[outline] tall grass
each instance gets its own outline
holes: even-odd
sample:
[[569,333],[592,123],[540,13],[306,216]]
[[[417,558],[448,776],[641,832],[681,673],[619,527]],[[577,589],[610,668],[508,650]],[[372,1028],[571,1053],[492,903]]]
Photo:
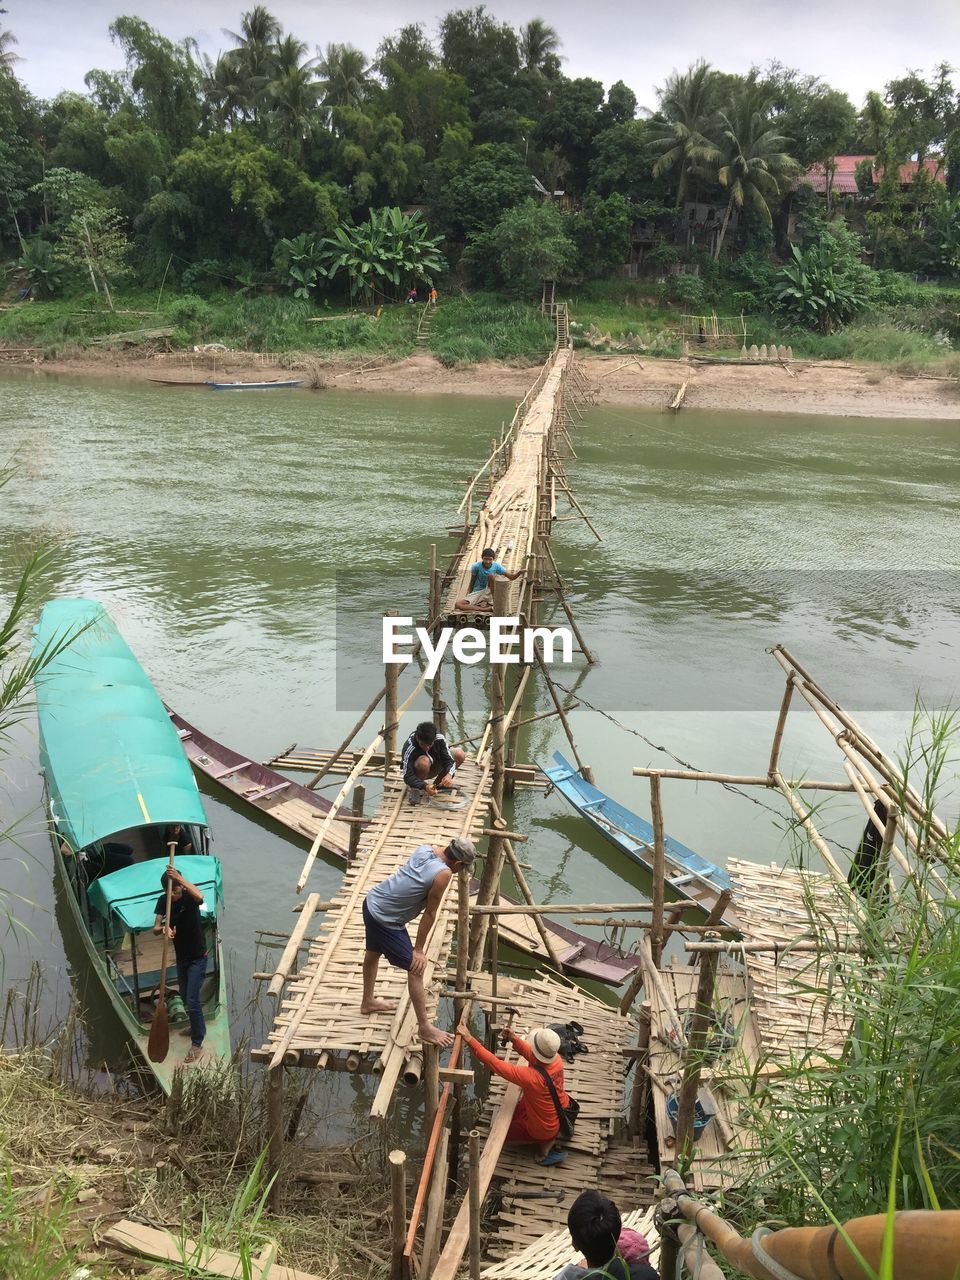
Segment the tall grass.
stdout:
[[0,1277],[11,1280],[74,1280],[81,1273],[92,1279],[95,1273],[89,1269],[82,1273],[78,1266],[79,1249],[68,1240],[77,1187],[72,1181],[58,1191],[51,1185],[38,1204],[36,1194],[15,1184],[9,1163],[0,1176]]
[[[745,1112],[757,1144],[758,1158],[746,1192],[733,1192],[730,1200],[755,1220],[760,1213],[792,1223],[822,1220],[824,1204],[839,1221],[885,1211],[892,1183],[898,1209],[960,1208],[960,837],[956,831],[943,843],[922,826],[918,832],[922,856],[888,896],[876,893],[862,912],[851,911],[839,891],[836,908],[826,911],[809,899],[810,928],[829,949],[839,918],[854,928],[853,941],[834,966],[812,965],[797,986],[825,999],[850,1028],[844,1047],[836,1057],[826,1057],[817,1045],[766,1083],[759,1073],[746,1082]],[[955,774],[956,723],[952,716],[934,716],[925,723],[917,719],[898,763],[925,799],[933,800],[952,784]],[[946,891],[930,875],[934,863],[946,885]]]
[[455,299],[443,302],[434,314],[428,346],[441,362],[450,367],[493,359],[527,363],[542,362],[554,345],[555,329],[553,321],[541,315],[539,308],[514,302],[505,302],[492,295],[479,294],[469,298]]

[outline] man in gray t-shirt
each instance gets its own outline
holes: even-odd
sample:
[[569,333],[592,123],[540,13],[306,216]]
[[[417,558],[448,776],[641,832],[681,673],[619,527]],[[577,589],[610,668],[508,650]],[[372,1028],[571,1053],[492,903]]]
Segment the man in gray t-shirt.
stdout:
[[[425,947],[445,890],[454,872],[471,867],[477,854],[473,841],[459,836],[446,845],[421,844],[394,874],[368,892],[362,909],[365,931],[362,1013],[395,1013],[395,1005],[373,995],[381,956],[385,956],[392,965],[407,971],[409,996],[416,1014],[421,1042],[446,1047],[453,1038],[432,1024],[427,1015],[423,976],[426,966]],[[421,914],[415,942],[411,941],[405,926]]]

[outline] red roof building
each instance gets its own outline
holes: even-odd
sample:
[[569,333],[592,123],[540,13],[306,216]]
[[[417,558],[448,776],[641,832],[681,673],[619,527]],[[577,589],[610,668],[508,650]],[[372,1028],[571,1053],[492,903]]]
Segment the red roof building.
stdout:
[[[857,166],[864,161],[871,161],[875,158],[868,154],[854,155],[841,155],[834,158],[835,169],[831,185],[832,192],[839,195],[858,195],[855,175]],[[811,185],[818,194],[825,194],[827,189],[827,176],[823,164],[815,164],[808,169],[802,180]],[[928,157],[923,162],[923,167],[934,181],[945,183],[942,157]],[[918,161],[908,161],[900,166],[900,183],[903,188],[911,187],[919,167]],[[883,175],[883,168],[873,168],[874,181],[879,182]]]

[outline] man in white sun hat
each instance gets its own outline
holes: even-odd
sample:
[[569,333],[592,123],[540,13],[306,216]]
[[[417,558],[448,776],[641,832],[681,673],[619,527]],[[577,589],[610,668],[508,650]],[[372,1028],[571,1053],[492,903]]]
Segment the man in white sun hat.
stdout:
[[561,1126],[561,1112],[570,1106],[571,1100],[564,1088],[564,1066],[558,1052],[561,1042],[558,1034],[547,1026],[536,1029],[527,1040],[507,1029],[501,1030],[501,1044],[510,1043],[529,1065],[508,1063],[489,1051],[473,1037],[465,1023],[461,1023],[458,1030],[471,1050],[476,1060],[507,1081],[520,1086],[521,1094],[505,1141],[520,1144],[535,1144],[538,1150],[538,1163],[549,1165],[560,1163],[567,1154],[554,1148]]

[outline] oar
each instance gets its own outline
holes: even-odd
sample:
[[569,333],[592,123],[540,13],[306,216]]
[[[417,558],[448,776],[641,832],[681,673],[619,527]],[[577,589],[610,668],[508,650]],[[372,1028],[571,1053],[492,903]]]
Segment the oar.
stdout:
[[[166,902],[161,962],[160,982],[157,1006],[152,1020],[147,1049],[148,1058],[152,1062],[159,1063],[164,1061],[169,1051],[169,1027],[168,1014],[165,1001],[165,992],[173,881],[168,875],[166,889]],[[169,852],[169,870],[173,871],[176,842],[170,842],[168,846]]]

